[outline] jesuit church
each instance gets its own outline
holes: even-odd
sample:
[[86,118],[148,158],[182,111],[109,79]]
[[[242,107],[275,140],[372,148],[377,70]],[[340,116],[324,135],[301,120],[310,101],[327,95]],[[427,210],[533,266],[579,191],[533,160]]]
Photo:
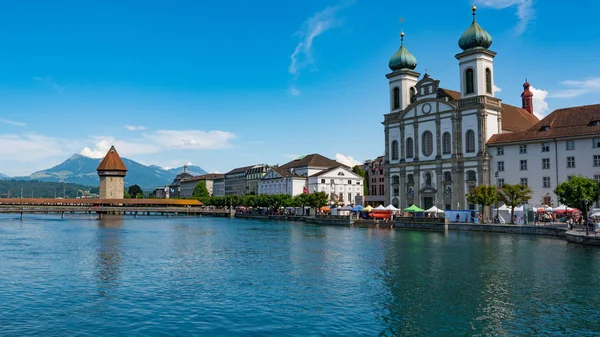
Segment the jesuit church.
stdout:
[[473,22],[459,39],[458,44],[462,51],[456,54],[460,76],[460,92],[442,88],[439,82],[425,73],[422,77],[415,70],[418,60],[405,48],[403,32],[400,49],[390,58],[389,67],[393,71],[385,76],[389,79],[390,112],[384,115],[385,141],[385,180],[387,184],[385,200],[396,207],[404,208],[414,204],[426,209],[434,205],[443,209],[464,209],[476,207],[468,204],[465,195],[471,188],[480,184],[493,185],[490,174],[490,155],[486,148],[487,141],[495,134],[525,131],[539,121],[533,114],[532,94],[529,90],[529,84],[525,82],[522,97],[522,107],[507,105],[494,96],[494,60],[496,53],[489,49],[493,39],[476,21],[476,8],[473,6]]

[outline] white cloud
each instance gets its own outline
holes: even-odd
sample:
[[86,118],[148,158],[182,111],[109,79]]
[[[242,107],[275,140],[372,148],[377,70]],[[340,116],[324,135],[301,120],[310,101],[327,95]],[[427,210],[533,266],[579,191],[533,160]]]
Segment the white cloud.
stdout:
[[362,163],[354,158],[350,156],[346,156],[342,154],[338,153],[336,153],[335,158],[336,161],[345,165],[352,167],[356,165],[362,165]]
[[214,171],[209,173],[215,174],[219,174],[222,172],[218,171]]
[[535,19],[535,11],[533,7],[534,0],[476,0],[475,3],[481,5],[485,7],[489,7],[499,9],[504,9],[510,7],[516,7],[517,11],[516,15],[519,21],[515,27],[515,33],[520,36],[526,29],[529,23]]
[[51,88],[61,94],[65,93],[64,92],[64,87],[53,80],[51,76],[41,77],[34,76],[33,79],[38,82],[43,84]]
[[549,106],[545,99],[548,97],[548,91],[540,89],[537,89],[530,85],[530,90],[533,94],[532,102],[534,110],[534,115],[540,119],[541,119],[547,115],[549,111]]
[[290,160],[294,160],[300,157],[302,155],[294,154],[285,154],[281,155],[285,158],[286,158]]
[[300,69],[315,62],[312,55],[313,42],[316,37],[335,27],[341,23],[335,16],[338,11],[354,3],[354,1],[348,1],[344,3],[336,6],[330,6],[312,16],[305,21],[300,29],[296,34],[301,38],[294,51],[290,57],[291,61],[289,68],[289,73],[297,77]]
[[93,149],[92,149],[88,147],[84,147],[80,152],[80,154],[91,158],[102,158],[106,155],[109,150],[111,146],[111,142],[108,140],[101,140],[95,144],[95,148]]
[[301,91],[296,88],[292,86],[288,91],[290,95],[295,96],[297,96],[301,95]]
[[501,92],[502,90],[502,89],[494,84],[493,85],[493,93]]
[[559,90],[550,94],[550,97],[555,98],[571,98],[579,96],[590,93],[600,93],[600,77],[593,77],[583,80],[569,80],[561,82],[569,88],[560,90]]
[[224,131],[179,130],[158,130],[152,134],[144,134],[144,136],[148,141],[153,142],[157,145],[164,148],[195,149],[219,149],[231,147],[230,141],[236,138],[236,135],[230,132]]
[[190,161],[189,161],[184,165],[188,166],[192,166],[192,162]]
[[126,125],[125,128],[130,131],[142,131],[147,129],[146,127],[142,126],[140,126]]
[[26,123],[20,122],[4,119],[0,119],[0,123],[2,123],[17,126],[26,126]]

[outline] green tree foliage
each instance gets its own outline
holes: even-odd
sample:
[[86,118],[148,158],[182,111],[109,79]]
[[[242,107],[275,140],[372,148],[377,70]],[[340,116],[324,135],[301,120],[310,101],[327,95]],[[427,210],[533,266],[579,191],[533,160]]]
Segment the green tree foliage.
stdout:
[[206,186],[206,180],[202,180],[198,182],[194,188],[192,196],[194,198],[200,198],[209,197],[210,195],[208,190]]
[[472,204],[477,204],[482,205],[485,209],[485,215],[489,218],[488,207],[493,204],[498,200],[498,194],[495,186],[491,186],[479,185],[471,190],[466,196],[467,200]]
[[308,194],[308,204],[310,207],[317,208],[327,205],[328,201],[328,195],[324,192],[317,192],[312,194]]
[[138,194],[139,195],[143,196],[143,192],[141,188],[136,184],[129,186],[127,193],[132,197],[139,198]]
[[530,188],[524,185],[518,184],[512,185],[506,184],[499,190],[499,199],[503,201],[507,206],[511,208],[511,215],[510,224],[515,223],[513,222],[514,214],[514,208],[523,204],[531,198],[532,192]]
[[366,171],[362,169],[359,165],[355,165],[352,169],[353,172],[358,175],[362,177],[363,177],[363,190],[364,196],[370,195],[369,194],[369,189],[368,182],[366,176]]
[[293,197],[287,194],[271,195],[247,195],[242,197],[234,196],[212,197],[202,197],[197,199],[204,203],[205,205],[219,207],[227,207],[231,206],[235,207],[240,206],[256,208],[266,208],[275,212],[280,209],[287,207],[307,207],[320,208],[320,207],[328,204],[328,196],[324,191],[311,194],[301,194]]
[[577,208],[583,211],[585,220],[587,219],[588,211],[588,207],[593,204],[596,200],[600,199],[600,185],[592,179],[586,177],[580,176],[575,176],[568,180],[558,185],[554,191],[554,192],[558,197],[560,203],[568,206]]
[[125,188],[124,190],[124,198],[127,199],[131,198],[131,196]]

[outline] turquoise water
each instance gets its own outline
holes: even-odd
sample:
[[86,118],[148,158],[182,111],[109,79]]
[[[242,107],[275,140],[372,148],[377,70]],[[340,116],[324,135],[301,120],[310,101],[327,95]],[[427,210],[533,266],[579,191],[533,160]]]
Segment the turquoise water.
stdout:
[[98,220],[83,217],[61,220],[57,217],[26,216],[23,221],[4,215],[0,220],[0,336],[87,336],[110,335],[144,336],[187,335],[219,336],[600,336],[600,249],[570,244],[556,239],[543,237],[453,232],[445,233],[310,226],[306,224],[211,218],[133,218]]

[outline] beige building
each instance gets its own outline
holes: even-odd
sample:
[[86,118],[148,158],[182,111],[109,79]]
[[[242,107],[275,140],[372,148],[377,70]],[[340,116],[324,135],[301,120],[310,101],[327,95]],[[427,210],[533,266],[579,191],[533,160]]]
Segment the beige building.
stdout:
[[197,176],[185,178],[180,181],[180,198],[190,198],[193,196],[193,192],[196,185],[202,181],[205,181],[206,187],[210,196],[214,196],[214,182],[220,179],[221,181],[224,177],[224,174],[212,174],[208,174]]
[[104,199],[124,199],[124,178],[126,175],[127,169],[117,152],[114,146],[113,145],[99,165],[97,171],[100,179],[99,194],[99,198]]

